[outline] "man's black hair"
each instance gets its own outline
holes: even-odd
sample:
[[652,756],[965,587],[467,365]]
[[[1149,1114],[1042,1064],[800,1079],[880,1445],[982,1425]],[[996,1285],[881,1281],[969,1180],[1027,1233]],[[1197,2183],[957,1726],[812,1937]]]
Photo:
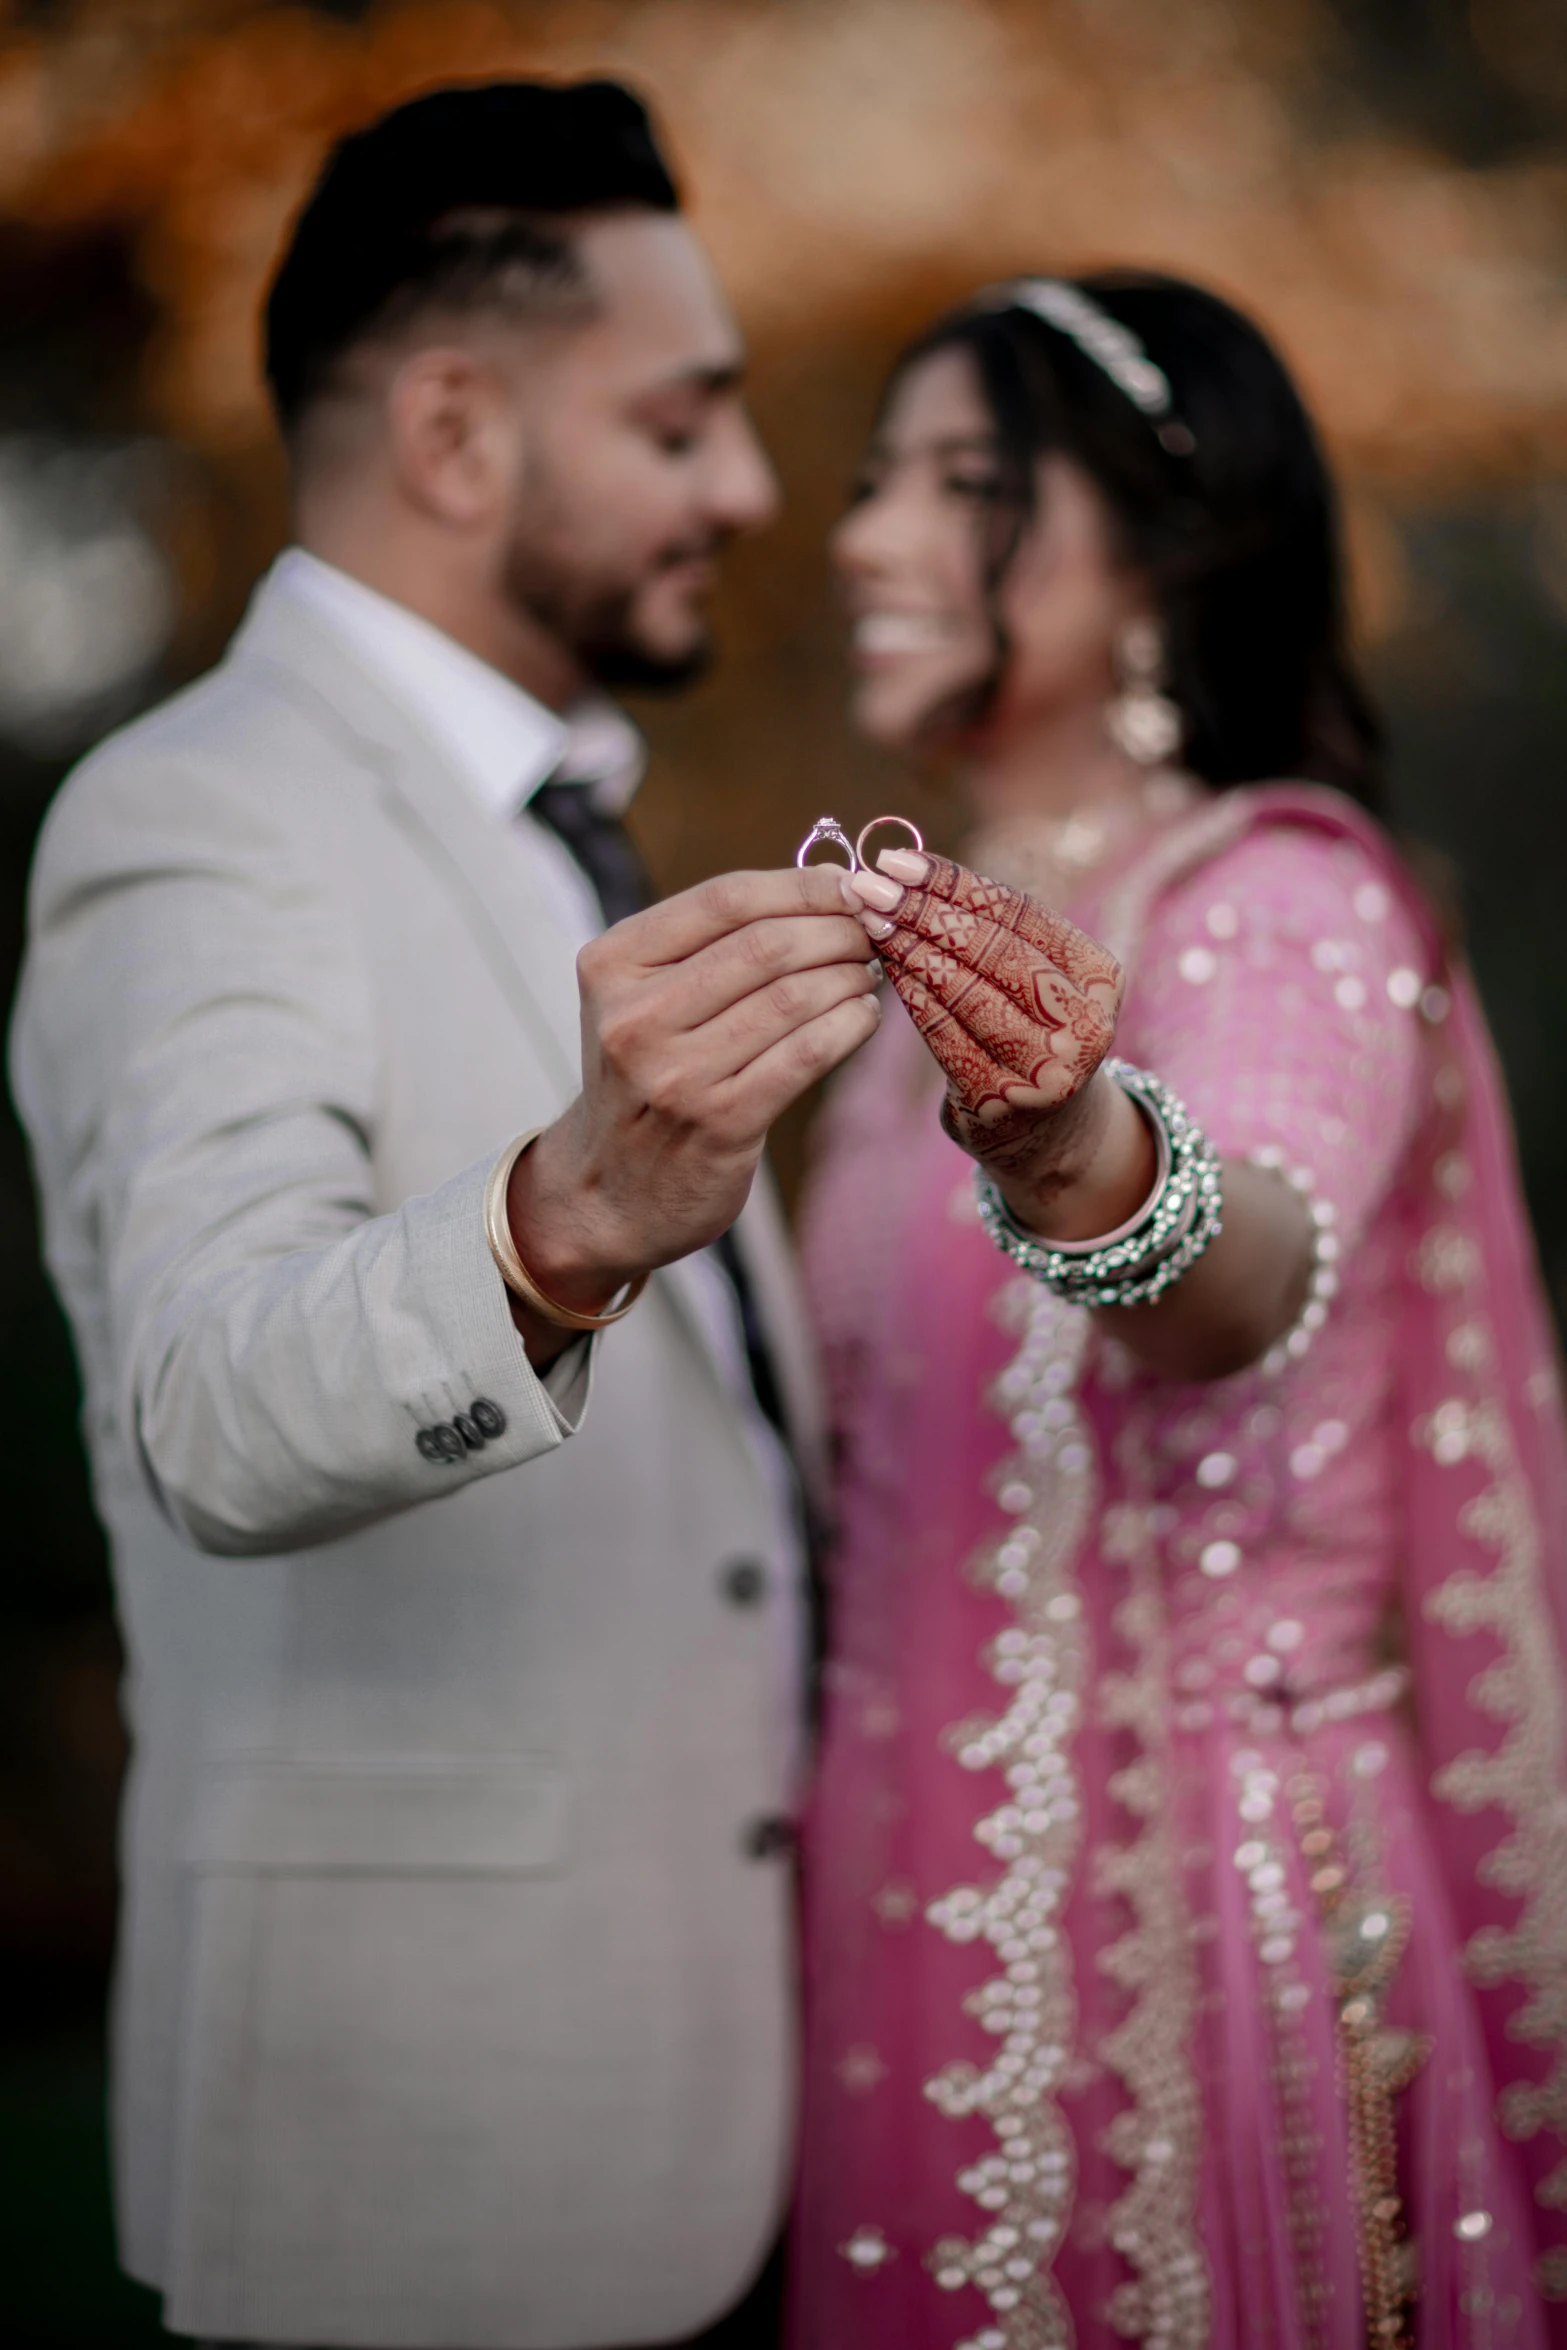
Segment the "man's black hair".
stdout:
[[566,289],[579,280],[570,240],[555,217],[622,205],[674,212],[680,199],[643,105],[631,92],[609,80],[564,84],[514,81],[443,88],[421,96],[338,143],[300,215],[270,290],[265,313],[265,371],[284,431],[292,427],[345,351],[369,332],[426,306],[473,307],[519,280],[540,291]]

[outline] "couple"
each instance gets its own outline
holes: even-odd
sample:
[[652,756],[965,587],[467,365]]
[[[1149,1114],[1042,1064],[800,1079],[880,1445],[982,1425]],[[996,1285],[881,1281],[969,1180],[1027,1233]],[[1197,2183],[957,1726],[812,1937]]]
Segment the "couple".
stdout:
[[[1558,2341],[1567,2276],[1567,1828],[1564,1824],[1560,1418],[1500,1099],[1479,1016],[1426,905],[1373,820],[1376,731],[1343,653],[1330,490],[1296,395],[1260,336],[1214,297],[1160,278],[991,287],[903,356],[835,550],[854,620],[862,728],[965,773],[977,831],[964,866],[899,845],[866,870],[733,874],[650,909],[622,817],[640,747],[602,688],[696,675],[714,551],[771,516],[776,491],[739,399],[739,345],[639,105],[608,83],[441,91],[342,145],[297,224],[268,302],[267,366],[292,464],[295,534],[219,670],[86,761],[45,827],[14,1051],[115,1559],[133,1740],[115,2023],[113,2127],[122,2251],[179,2331],[215,2340],[473,2350],[771,2341],[785,2266],[794,2350],[1509,2343]],[[806,1266],[838,1440],[822,1738],[804,1754],[805,1506],[826,1496],[810,1349],[760,1158],[769,1123],[811,1083],[858,1054],[831,1099],[806,1216]],[[803,2110],[790,1852],[806,1769]]]

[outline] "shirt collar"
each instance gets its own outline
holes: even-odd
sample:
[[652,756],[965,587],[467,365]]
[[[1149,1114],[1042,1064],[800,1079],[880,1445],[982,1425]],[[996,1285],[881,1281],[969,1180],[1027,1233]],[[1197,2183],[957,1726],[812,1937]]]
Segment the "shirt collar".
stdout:
[[645,773],[646,750],[637,728],[606,696],[590,695],[561,716],[434,625],[340,569],[296,546],[279,556],[263,592],[289,596],[342,636],[394,697],[420,721],[438,749],[491,813],[506,820],[521,812],[541,784],[556,774],[589,787],[603,812],[618,815],[628,807]]

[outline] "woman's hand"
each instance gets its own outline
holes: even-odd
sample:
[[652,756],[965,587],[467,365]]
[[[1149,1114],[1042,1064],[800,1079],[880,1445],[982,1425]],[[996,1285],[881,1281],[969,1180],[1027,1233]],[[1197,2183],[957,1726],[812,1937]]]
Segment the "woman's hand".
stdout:
[[1152,1182],[1155,1156],[1145,1123],[1117,1088],[1092,1082],[1114,1038],[1124,978],[1113,956],[1072,924],[1021,893],[945,859],[902,849],[883,852],[878,875],[858,874],[851,883],[868,907],[867,923],[893,985],[948,1079],[943,1121],[952,1138],[985,1166],[1023,1221],[1042,1231],[1056,1230],[1058,1214],[1087,1231],[1112,1228],[1137,1206]]
[[[878,874],[857,873],[850,884],[867,906],[866,922],[890,979],[948,1077],[943,1123],[956,1141],[984,1165],[1021,1223],[1052,1238],[1079,1241],[1111,1231],[1138,1211],[1156,1179],[1156,1154],[1149,1129],[1127,1093],[1098,1072],[1114,1036],[1124,977],[1111,955],[1074,926],[1021,894],[936,856],[884,851]],[[1300,1199],[1286,1184],[1250,1165],[1225,1162],[1223,1231],[1187,1275],[1153,1305],[1110,1310],[1116,1335],[1150,1367],[1170,1377],[1201,1380],[1225,1376],[1254,1361],[1295,1320],[1310,1269],[1310,1228]]]

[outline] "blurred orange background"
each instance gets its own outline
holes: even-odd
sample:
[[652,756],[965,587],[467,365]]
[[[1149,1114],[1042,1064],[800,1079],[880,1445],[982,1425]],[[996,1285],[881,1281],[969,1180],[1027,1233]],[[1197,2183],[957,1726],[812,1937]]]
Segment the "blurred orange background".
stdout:
[[[214,658],[286,528],[282,472],[257,378],[257,304],[288,221],[335,136],[435,81],[521,73],[622,75],[650,98],[753,347],[755,406],[790,500],[783,524],[734,558],[721,610],[725,663],[690,699],[641,709],[656,755],[636,819],[666,887],[730,864],[782,861],[813,815],[906,807],[940,840],[958,821],[941,785],[891,774],[847,735],[837,626],[821,551],[890,358],[905,335],[979,281],[1012,271],[1140,263],[1199,277],[1259,316],[1298,371],[1344,483],[1358,634],[1393,727],[1396,816],[1450,858],[1517,1103],[1531,1193],[1558,1302],[1567,1296],[1567,926],[1560,915],[1567,826],[1567,0],[677,0],[412,0],[280,6],[241,0],[36,0],[0,8],[0,846],[5,952],[14,960],[31,834],[64,767],[101,729]],[[0,2299],[8,2339],[47,2350],[152,2337],[151,2303],[113,2277],[102,2174],[99,2018],[112,1909],[116,1646],[75,1437],[69,1353],[38,1273],[20,1140],[7,1128],[0,1151],[0,1446],[18,1561],[0,1595],[0,2195]],[[803,1121],[778,1138],[786,1178],[798,1167]]]

